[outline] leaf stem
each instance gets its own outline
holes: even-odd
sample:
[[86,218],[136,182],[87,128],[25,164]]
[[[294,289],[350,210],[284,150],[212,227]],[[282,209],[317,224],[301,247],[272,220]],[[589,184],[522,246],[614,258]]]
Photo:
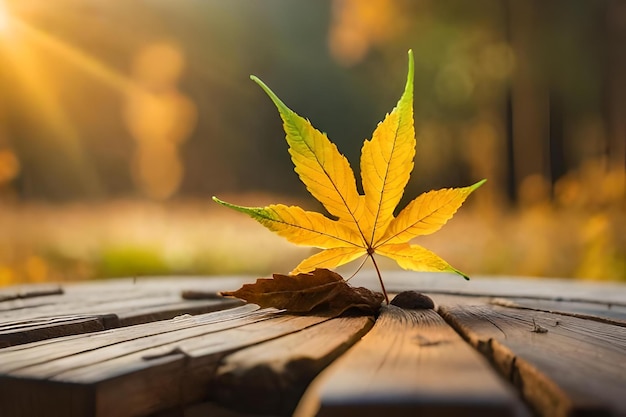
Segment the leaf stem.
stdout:
[[368,253],[368,255],[371,259],[374,266],[376,270],[379,280],[385,299],[387,305],[389,305],[389,299],[383,282],[379,267],[378,266],[373,255],[373,253]]
[[365,257],[357,269],[351,276],[346,279],[345,278],[345,282],[347,282],[351,280],[362,268],[367,260],[367,257]]

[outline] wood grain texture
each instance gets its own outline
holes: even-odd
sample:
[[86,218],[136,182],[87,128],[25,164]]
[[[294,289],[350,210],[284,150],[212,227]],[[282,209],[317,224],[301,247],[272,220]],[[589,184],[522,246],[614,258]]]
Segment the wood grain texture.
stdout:
[[104,330],[107,327],[105,323],[109,320],[107,316],[95,317],[68,316],[68,317],[34,319],[23,322],[17,321],[9,323],[0,323],[0,348],[69,335],[95,332]]
[[[108,280],[62,285],[26,285],[0,289],[0,416],[119,416],[132,415],[187,416],[255,414],[232,410],[234,398],[263,381],[255,404],[271,403],[270,409],[281,415],[298,395],[285,382],[312,375],[359,337],[358,327],[340,320],[278,314],[249,305],[233,308],[225,303],[215,307],[226,310],[194,316],[218,301],[215,292],[237,289],[242,283],[255,281],[252,277],[170,277]],[[626,416],[624,405],[626,285],[614,283],[593,283],[553,279],[473,278],[469,283],[454,275],[387,271],[383,275],[389,291],[416,290],[429,294],[439,306],[440,313],[464,336],[465,341],[433,311],[385,310],[372,330],[316,378],[298,408],[299,415],[381,415],[414,415],[417,411],[429,415],[513,415],[525,412],[507,387],[515,387],[539,413],[546,416]],[[372,271],[362,271],[350,283],[379,290],[378,280]],[[490,359],[504,378],[497,376],[476,349]],[[221,406],[206,400],[221,401]]]
[[[470,281],[466,281],[454,274],[400,271],[385,271],[383,278],[388,291],[396,293],[407,290],[417,290],[422,292],[456,294],[513,297],[526,297],[538,299],[552,299],[576,301],[596,301],[626,306],[626,292],[623,284],[614,282],[599,282],[577,281],[571,279],[495,276],[472,276]],[[207,293],[238,289],[242,284],[253,282],[256,277],[246,276],[223,276],[205,277],[172,276],[160,277],[123,278],[97,281],[63,284],[63,291],[76,294],[101,293],[99,294],[113,293],[122,294],[135,288],[144,288],[153,291],[182,291]],[[4,298],[15,299],[20,294],[24,295],[39,291],[45,292],[59,290],[59,285],[45,284],[31,284],[0,288],[0,301]],[[379,291],[381,287],[373,270],[363,270],[349,282],[355,286],[362,286]]]
[[71,336],[7,348],[0,351],[0,403],[7,415],[33,416],[48,415],[78,415],[103,417],[145,415],[198,401],[207,396],[207,386],[214,377],[220,360],[229,353],[297,332],[328,320],[323,317],[278,315],[274,309],[258,310],[258,306],[248,305],[230,310],[185,318],[121,328],[82,336]]
[[[190,332],[202,335],[261,319],[257,306],[244,306],[236,309],[180,319],[123,328],[87,335],[76,335],[6,348],[0,351],[0,401],[4,415],[11,416],[79,416],[116,415],[118,406],[127,407],[131,415],[144,415],[158,410],[164,401],[170,400],[174,405],[179,397],[180,387],[168,385],[175,378],[181,379],[181,362],[184,363],[185,355],[182,351],[166,346],[167,342],[174,342],[183,337],[179,332]],[[108,373],[102,372],[100,378],[92,373],[92,379],[62,377],[62,373],[88,371],[100,363],[108,369]],[[133,353],[139,353],[128,367],[115,367],[115,359],[119,362]],[[141,356],[142,349],[154,355],[145,360]]]
[[[101,359],[135,351],[140,351],[146,347],[155,347],[180,339],[235,327],[265,317],[256,305],[247,305],[238,308],[201,315],[150,323],[85,335],[75,335],[6,348],[0,351],[0,372],[10,374],[17,372],[26,377],[25,372],[44,378],[50,377],[49,372],[56,367],[65,370],[63,362],[76,362],[84,364],[89,360],[96,364]],[[41,366],[50,371],[42,374]]]
[[346,415],[373,416],[387,415],[404,416],[424,415],[433,416],[500,416],[525,415],[525,410],[507,384],[503,382],[482,356],[464,342],[458,334],[433,310],[405,310],[392,306],[384,307],[373,328],[362,340],[323,372],[306,392],[294,415],[301,417],[313,415],[324,416],[342,416]]
[[499,368],[503,375],[517,386],[526,400],[532,405],[538,414],[546,416],[622,416],[626,414],[626,328],[597,321],[564,315],[486,304],[478,299],[470,299],[463,302],[454,302],[438,300],[440,313],[473,345],[487,356]]
[[217,403],[242,412],[286,416],[291,415],[304,391],[313,378],[325,367],[343,353],[366,333],[373,326],[374,318],[367,316],[341,317],[327,321],[275,340],[269,341],[235,353],[224,358],[209,389],[209,398]]
[[563,301],[553,300],[547,300],[528,298],[498,298],[494,298],[490,300],[490,304],[499,305],[506,307],[547,312],[593,320],[626,327],[626,306],[614,305],[604,302]]
[[30,284],[28,285],[10,286],[8,287],[0,288],[0,302],[37,297],[41,297],[49,295],[63,294],[63,290],[60,286],[53,284]]
[[[408,290],[415,290],[428,293],[450,294],[499,297],[525,297],[537,299],[568,301],[595,301],[608,304],[626,306],[626,293],[623,283],[611,282],[594,282],[552,278],[508,277],[490,277],[472,276],[471,280],[467,281],[454,274],[399,271],[385,271],[383,277],[387,291],[396,293]],[[353,285],[376,289],[380,287],[376,274],[372,271],[362,271],[349,282]]]
[[182,314],[199,314],[233,307],[243,303],[239,300],[219,297],[191,300],[182,299],[181,290],[175,284],[170,287],[157,287],[141,285],[134,285],[115,291],[109,288],[105,291],[99,291],[96,284],[93,289],[88,286],[71,287],[64,291],[34,295],[0,302],[0,347],[32,342],[57,337],[91,332],[173,318]]

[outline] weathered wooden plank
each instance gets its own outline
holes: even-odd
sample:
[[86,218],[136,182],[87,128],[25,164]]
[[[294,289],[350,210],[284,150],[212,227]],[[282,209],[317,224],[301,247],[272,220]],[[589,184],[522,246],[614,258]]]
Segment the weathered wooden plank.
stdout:
[[[63,309],[74,308],[77,306],[86,306],[104,304],[112,302],[118,302],[133,299],[139,299],[143,296],[150,298],[155,298],[155,292],[143,291],[126,291],[118,293],[112,292],[100,292],[95,289],[92,291],[82,291],[79,293],[63,291],[57,294],[52,294],[42,297],[34,297],[14,299],[6,301],[0,303],[0,319],[5,319],[12,316],[14,312],[18,312],[26,318],[35,316],[32,312],[46,313],[52,311],[56,308]],[[162,298],[166,294],[158,293]],[[167,294],[171,297],[173,294]]]
[[[97,361],[109,354],[115,354],[115,349],[122,349],[121,353],[159,345],[160,341],[170,342],[186,336],[192,336],[212,331],[225,329],[265,318],[265,312],[259,312],[258,306],[252,305],[246,305],[237,308],[201,315],[150,323],[85,335],[75,335],[6,348],[0,351],[0,373],[10,374],[24,368],[31,370],[32,376],[44,377],[36,367],[41,364],[49,367],[62,366],[63,361],[85,360],[84,355]],[[172,332],[185,332],[173,335]]]
[[304,391],[314,377],[325,367],[361,338],[373,325],[373,317],[342,317],[327,321],[281,338],[266,342],[235,353],[224,358],[209,389],[209,398],[217,403],[239,411],[267,415],[291,415]]
[[[385,271],[383,278],[388,292],[399,292],[409,290],[415,290],[427,293],[434,293],[500,297],[523,297],[541,299],[576,301],[595,301],[617,305],[626,306],[626,291],[623,283],[609,282],[591,282],[568,279],[511,277],[492,277],[472,276],[471,280],[467,281],[454,274],[432,273],[397,271]],[[362,271],[351,280],[351,284],[381,290],[376,274],[371,271]]]
[[517,386],[524,397],[540,415],[557,417],[578,415],[609,416],[626,415],[626,355],[626,328],[606,323],[558,314],[512,308],[486,304],[477,299],[470,299],[465,302],[455,303],[438,300],[440,313],[472,344],[493,361],[505,377]]
[[[3,349],[0,353],[0,403],[9,415],[19,413],[25,416],[60,415],[127,416],[148,414],[197,401],[207,396],[207,385],[214,377],[220,360],[228,353],[294,333],[329,320],[325,317],[277,315],[274,310],[250,311],[257,307],[248,305],[228,311],[110,330],[82,336],[72,336]],[[32,402],[33,391],[55,392],[53,397],[42,393],[41,400]],[[230,317],[230,313],[238,310],[240,314]]]
[[203,300],[214,298],[217,292],[227,289],[234,289],[247,279],[240,277],[225,277],[221,278],[207,277],[169,277],[167,278],[129,278],[71,283],[64,284],[63,287],[46,284],[21,285],[12,287],[0,288],[0,318],[3,311],[49,305],[63,306],[80,304],[85,305],[99,304],[134,299],[139,300],[160,297],[175,297],[179,299],[184,298],[184,293],[196,292],[202,295]]
[[0,302],[10,301],[17,299],[25,299],[37,297],[42,297],[52,295],[62,294],[63,290],[58,285],[50,284],[32,284],[34,285],[22,286],[15,286],[0,288]]
[[167,319],[183,314],[199,314],[233,307],[243,303],[238,300],[214,296],[201,298],[190,300],[183,299],[180,283],[174,282],[170,285],[141,285],[125,283],[114,283],[104,291],[99,283],[69,286],[66,290],[54,295],[15,299],[0,303],[0,347],[32,342],[49,338],[89,332]]
[[[207,387],[214,376],[220,359],[226,353],[294,332],[326,320],[328,318],[300,316],[279,316],[214,333],[212,337],[202,336],[187,339],[156,349],[147,350],[56,375],[54,379],[61,381],[76,381],[87,383],[99,380],[95,416],[121,416],[144,413],[188,403],[199,400],[207,395]],[[131,399],[124,401],[119,401],[120,383],[123,382],[123,390]],[[170,355],[163,349],[169,349]]]
[[[193,321],[196,317],[125,328],[83,335],[68,336],[0,349],[0,358],[0,405],[12,400],[17,415],[26,415],[37,404],[40,410],[53,410],[56,403],[63,402],[58,415],[84,414],[124,415],[126,409],[150,413],[206,397],[206,387],[220,368],[226,375],[235,373],[237,368],[255,370],[251,360],[235,360],[232,370],[226,371],[231,350],[254,351],[254,347],[240,345],[242,338],[251,343],[272,346],[308,331],[298,330],[277,336],[273,343],[266,340],[272,331],[269,319],[240,321],[233,327],[215,325],[209,333],[189,329],[207,324]],[[5,330],[11,329],[15,334],[33,327],[52,325],[80,326],[98,317],[105,328],[138,323],[133,318],[144,316],[146,321],[167,317],[150,315],[164,303],[172,316],[189,312],[186,298],[213,298],[215,292],[239,287],[241,283],[254,281],[250,277],[206,278],[171,278],[165,279],[129,279],[73,284],[63,288],[64,293],[27,297],[44,286],[24,286],[10,291],[0,290],[0,315],[10,310],[21,310],[18,317],[50,304],[46,315],[34,314],[29,322],[0,318]],[[484,279],[479,277],[466,282],[455,276],[401,272],[386,272],[384,278],[389,290],[415,289],[436,294],[469,294],[474,296],[470,305],[515,311],[525,319],[506,319],[535,339],[557,332],[551,326],[559,327],[573,318],[598,317],[622,329],[626,295],[623,285],[552,280]],[[489,350],[492,346],[503,346],[510,351],[496,349],[489,354],[514,382],[526,381],[519,389],[531,400],[532,393],[547,392],[550,403],[537,402],[535,406],[551,411],[613,415],[626,415],[607,400],[616,396],[596,397],[595,393],[577,396],[577,404],[568,403],[577,392],[566,390],[545,371],[551,369],[551,362],[530,362],[499,340],[486,336],[475,346]],[[577,363],[583,367],[600,355],[606,356],[606,349],[615,341],[596,337],[598,348],[591,342],[581,343],[578,351],[562,356],[558,370],[566,380],[580,378],[579,368],[562,372],[563,363]],[[431,374],[423,363],[437,361],[445,353],[427,354],[428,346],[421,346],[420,363],[426,380]],[[350,283],[378,289],[378,280],[372,272],[363,272]],[[624,386],[624,379],[609,379],[585,382],[598,388]],[[429,408],[427,403],[419,404],[420,410],[445,413],[460,403],[451,401],[449,408]],[[76,309],[59,316],[61,300],[72,300]],[[568,324],[568,330],[574,334],[594,331]],[[553,311],[553,322],[541,319],[542,310]],[[329,322],[308,324],[301,322],[297,326],[313,329]],[[395,357],[393,342],[380,342]],[[443,302],[435,295],[443,310],[459,304]],[[218,339],[223,337],[234,338],[235,347]],[[101,303],[115,311],[116,316],[103,312]],[[415,404],[399,404],[396,410],[414,408]],[[368,412],[377,412],[373,399],[366,408]],[[86,308],[103,315],[82,315]],[[334,406],[321,410],[330,413],[341,409]],[[485,411],[479,401],[472,409]],[[396,340],[400,346],[409,343],[402,338]],[[616,366],[613,372],[624,373],[623,367]],[[458,371],[446,371],[442,375],[457,375]],[[606,363],[593,372],[603,373]],[[623,363],[623,342],[616,345],[621,350]],[[222,321],[237,320],[223,315]],[[401,402],[404,390],[395,399]],[[5,409],[0,407],[0,415],[5,415]],[[532,328],[532,317],[538,326]],[[246,371],[239,375],[255,375]],[[38,373],[48,379],[39,380]],[[534,386],[527,381],[538,381]],[[578,342],[570,335],[568,340]]]
[[[67,315],[55,315],[52,310],[41,316],[35,314],[28,318],[4,322],[0,327],[0,347],[10,346],[23,343],[28,343],[43,340],[50,338],[91,332],[173,318],[182,314],[200,314],[234,307],[242,304],[240,300],[231,299],[196,301],[177,301],[173,299],[167,304],[153,304],[151,299],[147,305],[134,306],[135,300],[129,300],[124,303],[115,303],[115,309],[111,306],[77,307],[71,308],[76,313]],[[13,317],[20,317],[18,312]]]
[[[48,297],[47,304],[39,305],[3,306],[7,309],[0,312],[0,321],[7,322],[18,318],[22,321],[47,317],[67,316],[77,314],[90,315],[112,314],[130,312],[141,309],[186,302],[191,306],[207,302],[214,303],[217,299],[188,301],[183,299],[179,293],[164,294],[152,293],[145,291],[136,291],[131,293],[119,294],[101,294],[96,293],[84,294],[67,294],[57,297]],[[9,304],[16,305],[15,301]],[[220,300],[227,300],[225,297]]]
[[140,291],[145,291],[157,293],[179,293],[182,291],[195,291],[206,294],[215,293],[226,290],[236,289],[244,283],[250,282],[254,282],[255,278],[248,276],[204,276],[200,277],[180,276],[169,276],[165,277],[151,277],[121,278],[65,284],[63,287],[66,292],[75,294],[99,292],[104,293],[110,292],[120,294],[125,292]]
[[76,334],[90,333],[105,330],[106,317],[89,317],[71,316],[56,318],[33,320],[22,322],[16,322],[4,324],[0,324],[0,348],[22,344],[42,340]]
[[458,334],[433,310],[405,310],[392,306],[384,307],[372,330],[350,350],[321,373],[305,394],[296,411],[295,416],[342,416],[346,415],[375,416],[385,415],[404,416],[424,415],[435,416],[500,416],[525,415],[525,410],[508,384],[504,383],[481,355],[464,342]]
[[[181,382],[181,362],[185,361],[187,355],[163,344],[174,343],[180,339],[180,332],[197,335],[207,334],[262,319],[264,314],[256,306],[248,305],[240,308],[197,316],[112,330],[90,335],[72,336],[8,348],[0,352],[0,395],[0,403],[7,415],[33,416],[43,415],[60,416],[70,415],[83,416],[108,415],[140,415],[159,410],[163,400],[179,399],[182,385],[172,384]],[[91,381],[54,378],[53,375],[66,371],[80,372],[81,363],[89,367],[108,357],[119,362],[127,354],[136,353],[134,362],[124,364],[116,370],[114,364],[109,363],[109,371]],[[118,409],[109,413],[108,409],[121,402],[129,411],[118,413]],[[150,356],[150,352],[162,354]],[[142,349],[146,349],[144,360]]]
[[[398,271],[385,271],[383,278],[389,292],[399,292],[407,290],[418,290],[424,292],[512,297],[523,297],[580,301],[596,301],[610,303],[614,305],[626,305],[626,292],[622,283],[608,282],[591,282],[552,278],[473,276],[469,282],[453,274]],[[69,293],[98,293],[102,294],[109,293],[123,294],[138,288],[149,289],[153,291],[195,291],[208,293],[236,289],[244,283],[253,282],[255,277],[246,276],[180,277],[171,276],[162,278],[156,277],[125,278],[77,283],[68,283],[63,285],[63,290]],[[18,294],[24,294],[35,291],[58,291],[58,285],[41,284],[9,287],[0,289],[0,302],[3,297],[14,297]],[[363,286],[376,290],[381,289],[375,271],[363,270],[351,280],[352,285]]]
[[491,304],[514,308],[540,311],[577,317],[585,319],[595,320],[620,326],[626,326],[626,306],[612,305],[608,303],[592,302],[570,301],[547,300],[528,298],[494,298],[488,301]]

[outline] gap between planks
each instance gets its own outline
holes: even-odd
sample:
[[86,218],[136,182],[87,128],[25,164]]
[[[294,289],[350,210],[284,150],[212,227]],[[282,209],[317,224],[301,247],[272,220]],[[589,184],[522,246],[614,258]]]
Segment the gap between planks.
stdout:
[[489,299],[489,304],[498,305],[504,307],[543,312],[597,321],[618,326],[626,327],[626,307],[605,303],[593,302],[546,300],[527,298],[496,298]]
[[517,387],[524,398],[540,416],[563,417],[575,415],[620,416],[626,415],[626,405],[623,400],[626,395],[626,365],[623,360],[626,349],[626,329],[622,325],[568,314],[567,307],[579,308],[580,306],[564,305],[557,314],[528,308],[522,309],[502,303],[492,303],[487,299],[471,297],[438,297],[439,312],[469,343],[485,355],[505,377]]
[[219,297],[206,291],[190,300],[185,298],[178,287],[130,286],[120,293],[111,290],[96,292],[90,286],[86,285],[77,289],[70,288],[66,291],[35,296],[25,299],[16,299],[0,303],[0,347],[10,346],[70,335],[94,332],[172,318],[182,314],[200,314],[233,307],[242,304],[241,300]]
[[[86,415],[102,417],[144,415],[182,406],[209,397],[226,402],[250,384],[259,368],[265,366],[280,380],[294,382],[294,386],[284,386],[283,393],[277,393],[282,407],[289,403],[295,404],[297,399],[287,397],[298,394],[319,370],[341,353],[371,327],[373,319],[366,317],[335,318],[276,314],[276,310],[258,310],[257,306],[247,305],[232,310],[180,319],[116,329],[94,334],[61,338],[4,349],[0,353],[0,400],[7,415],[37,416],[42,415]],[[216,377],[225,383],[220,390],[212,393],[207,388]],[[250,372],[236,383],[228,385],[229,375],[245,373]],[[280,354],[272,360],[270,352],[279,354],[277,348],[284,343],[283,354],[290,353],[288,358]],[[256,360],[263,351],[268,352],[260,363]],[[326,339],[312,336],[328,335]]]
[[500,378],[487,361],[467,343],[433,310],[404,310],[391,305],[384,306],[372,330],[368,333],[352,348],[320,374],[305,393],[295,413],[296,417],[360,415],[365,417],[385,414],[397,416],[431,415],[436,416],[526,416],[527,411],[510,385]]
[[375,319],[370,316],[342,316],[312,326],[286,336],[253,346],[224,357],[218,368],[215,378],[210,382],[208,399],[234,410],[255,414],[288,416],[292,414],[306,388],[316,375],[330,363],[340,356],[372,328]]

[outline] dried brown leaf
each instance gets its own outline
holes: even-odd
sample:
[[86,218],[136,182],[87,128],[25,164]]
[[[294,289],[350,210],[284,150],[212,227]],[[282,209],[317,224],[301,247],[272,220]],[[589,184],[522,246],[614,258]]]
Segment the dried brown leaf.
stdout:
[[263,307],[272,307],[285,310],[291,313],[312,313],[337,316],[352,307],[370,315],[377,312],[383,299],[383,295],[361,287],[352,287],[344,281],[341,275],[327,269],[317,269],[311,272],[292,275],[273,274],[273,278],[260,278],[253,284],[244,284],[239,290],[222,292],[222,295],[236,297]]

